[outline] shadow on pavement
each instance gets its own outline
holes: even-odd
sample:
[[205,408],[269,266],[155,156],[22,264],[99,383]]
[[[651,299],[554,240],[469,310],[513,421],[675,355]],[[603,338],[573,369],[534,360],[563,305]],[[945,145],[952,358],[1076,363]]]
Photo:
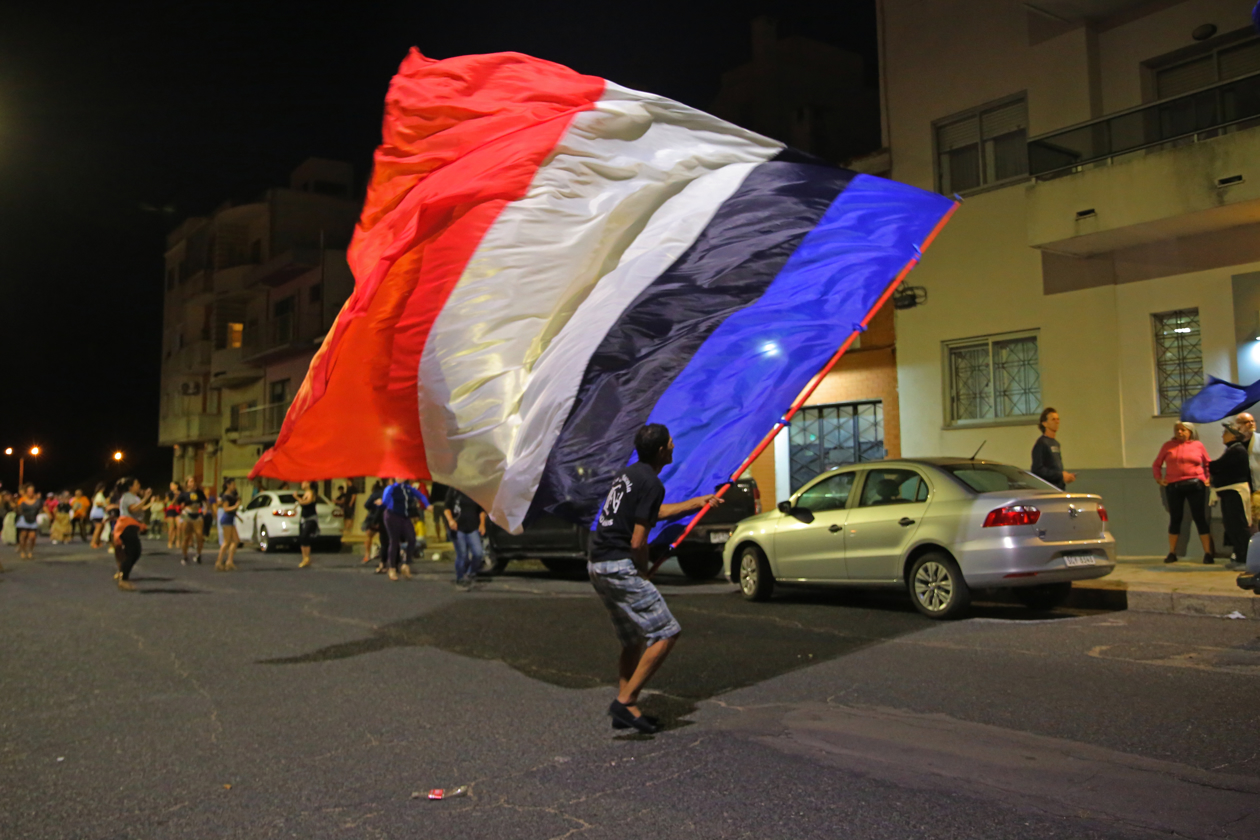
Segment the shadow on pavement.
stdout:
[[206,594],[204,591],[180,588],[146,588],[144,589],[136,589],[137,593],[146,595],[151,594]]
[[[853,597],[847,593],[802,591],[764,605],[749,603],[737,595],[671,595],[667,601],[683,628],[682,638],[664,668],[652,681],[653,694],[642,702],[645,713],[657,715],[668,728],[680,726],[701,700],[932,626],[933,622],[919,615],[907,601],[905,609],[837,609],[838,596]],[[615,685],[618,647],[605,607],[595,598],[496,598],[491,601],[470,597],[417,617],[381,626],[365,638],[319,649],[303,655],[260,661],[268,665],[308,664],[343,659],[397,647],[432,647],[464,656],[503,662],[527,676],[565,688],[580,689]]]

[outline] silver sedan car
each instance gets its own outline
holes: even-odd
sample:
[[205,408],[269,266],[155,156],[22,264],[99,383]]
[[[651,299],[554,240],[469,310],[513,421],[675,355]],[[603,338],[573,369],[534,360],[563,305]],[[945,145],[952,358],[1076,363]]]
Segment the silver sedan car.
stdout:
[[777,582],[906,588],[917,608],[931,618],[954,618],[966,612],[972,589],[1012,588],[1022,602],[1033,609],[1050,609],[1067,599],[1072,581],[1102,577],[1114,570],[1115,540],[1107,530],[1107,514],[1099,495],[1065,492],[1021,469],[996,462],[958,458],[925,458],[861,463],[835,469],[818,476],[772,511],[740,521],[724,548],[724,567],[749,600],[767,600]]

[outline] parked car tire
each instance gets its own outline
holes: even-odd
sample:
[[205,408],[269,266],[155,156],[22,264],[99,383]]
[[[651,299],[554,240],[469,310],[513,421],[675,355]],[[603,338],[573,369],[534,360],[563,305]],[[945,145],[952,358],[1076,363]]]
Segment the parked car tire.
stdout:
[[775,581],[767,560],[764,554],[758,547],[750,545],[744,548],[739,555],[738,571],[740,588],[744,598],[750,601],[764,601],[769,599],[773,590]]
[[263,553],[273,553],[278,547],[272,541],[268,533],[266,526],[261,526],[258,533],[257,542],[259,551]]
[[541,561],[547,570],[557,577],[574,580],[587,578],[586,563],[580,560],[554,559],[542,559]]
[[956,562],[943,552],[929,552],[918,558],[912,566],[908,577],[907,586],[912,599],[920,612],[933,619],[942,620],[957,618],[965,613],[970,603],[970,591]]
[[1038,611],[1049,611],[1063,605],[1071,595],[1072,583],[1069,581],[1028,587],[1020,587],[1013,590],[1014,597],[1022,604],[1030,609]]
[[501,575],[506,569],[510,560],[499,557],[492,546],[487,545],[485,548],[485,559],[483,567],[490,575]]
[[677,562],[688,579],[699,581],[708,580],[718,575],[722,570],[722,557],[720,553],[710,552],[690,552],[676,554]]

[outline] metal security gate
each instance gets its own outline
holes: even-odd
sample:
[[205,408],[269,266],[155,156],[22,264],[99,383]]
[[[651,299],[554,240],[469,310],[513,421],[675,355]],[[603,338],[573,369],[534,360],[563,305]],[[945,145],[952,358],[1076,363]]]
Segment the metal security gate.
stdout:
[[848,464],[885,458],[882,401],[826,405],[803,408],[792,418],[790,426],[789,447],[791,487],[794,491],[823,471]]

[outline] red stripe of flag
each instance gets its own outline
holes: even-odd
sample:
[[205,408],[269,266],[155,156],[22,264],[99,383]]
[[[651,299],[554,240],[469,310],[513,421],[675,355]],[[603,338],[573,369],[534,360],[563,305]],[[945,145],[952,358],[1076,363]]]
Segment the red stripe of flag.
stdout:
[[591,108],[604,92],[605,80],[522,54],[506,53],[431,61],[413,48],[392,82],[386,100],[382,143],[375,155],[372,179],[348,257],[357,285],[315,358],[286,418],[276,445],[262,456],[251,474],[287,480],[312,480],[348,476],[430,477],[419,422],[417,377],[421,353],[436,318],[485,233],[508,203],[523,198],[536,172],[561,139],[575,115]]

